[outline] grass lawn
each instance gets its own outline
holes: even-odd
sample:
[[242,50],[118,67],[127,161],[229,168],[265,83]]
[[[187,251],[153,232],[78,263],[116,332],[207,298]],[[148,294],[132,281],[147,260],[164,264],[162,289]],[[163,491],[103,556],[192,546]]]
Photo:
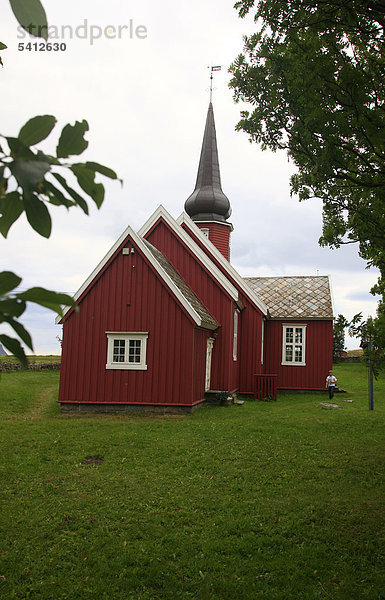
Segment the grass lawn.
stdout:
[[0,426],[1,444],[0,473],[0,597],[5,600],[18,599],[199,600],[306,600],[317,599],[376,600],[385,599],[385,381],[375,382],[374,412],[368,410],[366,370],[361,364],[336,365],[335,372],[347,394],[334,397],[341,409],[323,409],[320,404],[328,398],[315,394],[280,394],[276,403],[245,402],[244,406],[206,407],[185,417],[60,416],[57,404],[58,372],[2,373],[0,381]]

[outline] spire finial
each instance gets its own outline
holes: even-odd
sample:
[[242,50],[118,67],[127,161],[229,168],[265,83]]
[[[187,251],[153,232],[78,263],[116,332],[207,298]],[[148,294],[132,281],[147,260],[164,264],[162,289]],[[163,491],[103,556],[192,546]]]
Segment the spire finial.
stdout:
[[222,190],[219,165],[217,144],[213,108],[211,101],[210,103],[207,115],[198,170],[196,182],[194,191],[185,202],[185,210],[194,221],[216,221],[225,222],[229,217],[231,213],[230,202]]
[[215,66],[208,66],[209,69],[210,67],[210,103],[212,103],[213,84],[213,72],[215,71],[219,71],[221,70],[221,66],[219,65]]

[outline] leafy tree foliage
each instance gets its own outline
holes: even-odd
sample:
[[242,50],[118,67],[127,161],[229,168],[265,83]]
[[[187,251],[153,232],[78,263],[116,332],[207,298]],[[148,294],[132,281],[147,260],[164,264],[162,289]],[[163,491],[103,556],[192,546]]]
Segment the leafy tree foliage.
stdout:
[[[56,118],[51,115],[41,115],[30,119],[20,130],[17,137],[0,135],[0,233],[6,238],[10,229],[21,214],[25,213],[31,227],[41,236],[50,238],[52,225],[49,206],[79,207],[88,215],[88,204],[87,200],[91,199],[99,209],[104,199],[104,185],[95,181],[96,173],[112,179],[117,179],[116,172],[96,162],[70,162],[67,158],[80,155],[89,145],[84,136],[88,129],[88,123],[84,120],[73,125],[67,124],[61,132],[54,157],[34,147],[49,136],[56,124]],[[6,323],[12,328],[17,338],[0,333],[0,343],[19,359],[25,367],[28,363],[22,344],[33,350],[32,338],[19,319],[26,310],[28,301],[50,309],[63,316],[63,306],[74,306],[74,300],[70,296],[38,287],[34,287],[22,292],[18,291],[22,278],[10,271],[0,272],[0,323]],[[40,0],[10,0],[11,7],[18,21],[26,30],[37,31],[42,38],[47,36],[47,22],[45,12]],[[69,173],[76,180],[78,189],[68,183],[66,177]],[[5,49],[6,45],[0,42],[0,50]]]
[[[89,126],[86,121],[66,125],[62,131],[56,149],[56,156],[50,156],[32,147],[50,134],[56,123],[55,117],[48,115],[33,117],[21,129],[17,137],[1,136],[7,145],[6,151],[4,141],[0,149],[0,233],[6,238],[11,227],[24,212],[32,228],[43,237],[50,237],[52,224],[49,207],[61,205],[68,209],[77,205],[88,215],[88,205],[86,197],[91,198],[99,209],[104,199],[104,185],[95,181],[96,172],[112,179],[117,179],[117,175],[113,170],[94,162],[84,162],[68,163],[68,157],[81,154],[89,144],[83,137]],[[36,287],[23,292],[16,291],[21,282],[21,278],[10,271],[0,273],[0,323],[9,323],[19,338],[28,348],[33,349],[31,337],[19,320],[26,308],[26,302],[33,302],[62,314],[62,305],[75,305],[69,296]],[[26,358],[19,340],[1,333],[0,342],[26,365]],[[66,175],[69,170],[76,179],[79,190],[74,189],[66,180]]]
[[345,341],[345,330],[349,325],[349,323],[343,315],[340,313],[334,323],[333,330],[333,360],[337,361],[340,357],[342,351],[346,350]]
[[358,242],[360,255],[372,266],[379,268],[380,277],[373,291],[384,295],[385,291],[385,77],[385,49],[384,45],[385,3],[379,0],[259,0],[241,0],[235,4],[241,18],[253,9],[257,26],[255,34],[245,38],[244,54],[238,56],[231,68],[233,75],[231,83],[235,98],[250,104],[252,109],[242,112],[238,128],[247,132],[252,140],[271,150],[285,149],[297,169],[291,180],[291,189],[302,201],[315,196],[323,200],[323,233],[319,243],[333,247],[346,243]]
[[375,377],[379,376],[380,371],[385,370],[385,304],[380,302],[377,309],[377,313],[376,317],[370,317],[365,321],[360,313],[354,316],[352,320],[349,324],[349,334],[353,337],[358,337],[361,341],[361,346],[364,352],[364,358],[367,364],[371,366]]

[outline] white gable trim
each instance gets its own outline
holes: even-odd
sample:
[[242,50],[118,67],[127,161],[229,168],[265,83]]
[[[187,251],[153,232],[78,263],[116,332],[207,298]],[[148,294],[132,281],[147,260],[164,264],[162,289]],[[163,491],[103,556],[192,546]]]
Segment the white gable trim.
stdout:
[[230,263],[207,237],[203,235],[200,229],[184,211],[176,221],[179,226],[186,225],[207,248],[226,270],[229,274],[236,282],[245,294],[253,303],[265,316],[268,315],[268,308],[264,302],[260,299],[258,295],[254,293],[239,274]]
[[[194,254],[203,265],[214,277],[221,286],[230,296],[235,302],[239,302],[239,294],[237,289],[215,265],[207,255],[201,249],[181,226],[168,212],[161,204],[141,228],[138,232],[139,237],[145,237],[146,233],[156,224],[160,217],[162,217],[179,238],[192,250]],[[201,233],[202,236],[208,241],[206,237]]]
[[[163,280],[193,320],[198,326],[202,326],[202,320],[199,314],[198,314],[161,266],[139,236],[129,225],[94,270],[78,290],[73,297],[76,302],[92,283],[108,261],[114,254],[127,237],[131,238],[154,268],[158,274]],[[65,307],[63,311],[63,316],[67,314],[71,307]],[[63,317],[59,316],[54,320],[58,325]]]

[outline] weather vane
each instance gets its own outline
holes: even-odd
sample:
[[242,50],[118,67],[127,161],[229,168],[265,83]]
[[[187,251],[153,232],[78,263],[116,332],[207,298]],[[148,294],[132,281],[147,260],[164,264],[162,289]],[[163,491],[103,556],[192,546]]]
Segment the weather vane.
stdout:
[[219,71],[221,70],[221,66],[219,65],[215,66],[208,66],[209,69],[210,67],[210,89],[209,87],[210,95],[210,103],[212,102],[213,84],[213,72],[215,71]]

